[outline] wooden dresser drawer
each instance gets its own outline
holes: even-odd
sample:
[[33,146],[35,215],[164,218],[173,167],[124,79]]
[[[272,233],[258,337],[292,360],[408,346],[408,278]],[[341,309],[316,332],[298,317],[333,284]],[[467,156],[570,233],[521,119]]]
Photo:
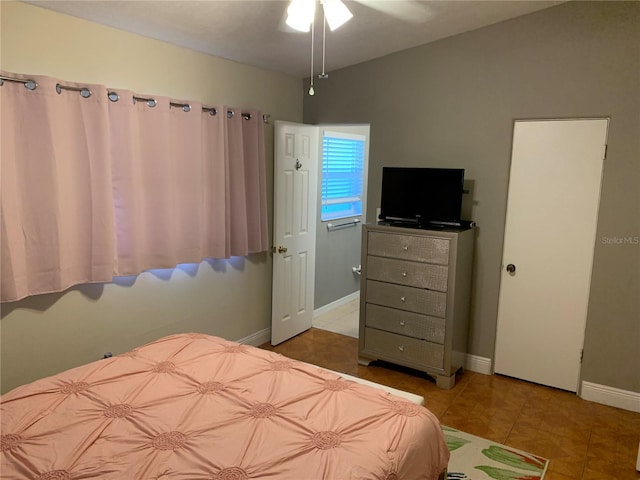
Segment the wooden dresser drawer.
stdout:
[[445,292],[447,290],[448,270],[447,266],[429,264],[372,256],[368,256],[366,274],[368,279],[377,280],[433,290]]
[[398,309],[444,318],[446,314],[446,293],[393,284],[371,280],[366,280],[366,302]]
[[365,350],[390,358],[439,369],[444,369],[444,346],[421,340],[370,328],[365,328],[365,338],[364,342]]
[[449,257],[450,240],[446,238],[435,238],[424,236],[418,236],[398,234],[391,234],[376,232],[368,232],[368,254],[372,255],[416,261],[427,261],[431,263],[442,265],[448,265]]
[[399,334],[436,343],[443,344],[445,337],[445,319],[390,308],[372,304],[366,304],[366,321],[365,326]]

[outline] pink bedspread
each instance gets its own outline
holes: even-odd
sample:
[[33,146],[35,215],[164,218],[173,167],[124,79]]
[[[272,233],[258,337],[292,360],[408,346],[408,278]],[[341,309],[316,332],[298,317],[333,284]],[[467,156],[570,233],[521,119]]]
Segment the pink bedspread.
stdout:
[[18,388],[1,397],[1,479],[71,480],[92,478],[125,480],[132,479],[195,480],[289,479],[293,480],[318,479],[436,479],[448,462],[449,454],[438,421],[427,409],[371,387],[344,380],[330,372],[263,350],[200,334],[169,336],[117,357],[95,362]]

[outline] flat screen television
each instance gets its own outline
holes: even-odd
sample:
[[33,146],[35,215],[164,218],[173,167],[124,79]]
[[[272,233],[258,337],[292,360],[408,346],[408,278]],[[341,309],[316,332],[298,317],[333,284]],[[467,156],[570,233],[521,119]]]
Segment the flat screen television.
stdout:
[[380,220],[390,223],[403,223],[412,224],[420,228],[455,226],[461,226],[461,210],[464,185],[464,169],[435,168],[383,167]]

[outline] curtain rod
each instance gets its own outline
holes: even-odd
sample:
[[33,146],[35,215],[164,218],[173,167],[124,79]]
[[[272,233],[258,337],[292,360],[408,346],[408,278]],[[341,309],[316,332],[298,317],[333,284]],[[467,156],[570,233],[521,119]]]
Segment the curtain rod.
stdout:
[[[0,87],[6,81],[17,83],[22,83],[27,89],[33,91],[39,86],[36,81],[32,79],[22,79],[0,75]],[[61,94],[62,90],[73,91],[77,91],[84,98],[88,98],[92,95],[92,91],[87,87],[82,87],[68,86],[57,83],[56,88],[57,93]],[[133,99],[134,103],[138,101],[146,103],[150,107],[155,107],[158,103],[153,97],[146,98],[133,95]],[[190,104],[169,101],[170,107],[181,108],[184,112],[188,112],[192,109]],[[117,102],[120,98],[117,92],[108,90],[107,95],[108,99],[113,102]],[[217,114],[217,109],[214,107],[207,107],[203,106],[201,111],[206,112],[213,116]],[[242,117],[246,120],[252,119],[252,114],[247,112],[242,112]],[[262,114],[263,123],[269,123],[270,118],[270,114]],[[235,113],[233,110],[227,110],[227,117],[232,118]]]
[[30,90],[35,90],[38,86],[37,82],[31,79],[21,79],[12,77],[2,76],[0,74],[0,86],[2,86],[5,80],[6,81],[17,83],[22,83],[25,87],[26,88]]

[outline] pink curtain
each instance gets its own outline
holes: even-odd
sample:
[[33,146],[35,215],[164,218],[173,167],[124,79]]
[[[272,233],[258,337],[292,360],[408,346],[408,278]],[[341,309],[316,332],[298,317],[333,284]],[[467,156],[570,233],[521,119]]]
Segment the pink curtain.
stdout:
[[203,176],[211,186],[205,193],[203,220],[205,227],[205,248],[210,258],[229,258],[231,254],[231,194],[230,189],[228,145],[226,139],[227,125],[226,110],[219,107],[211,107],[210,111],[203,111],[201,115]]
[[247,195],[245,181],[244,149],[243,138],[243,119],[239,112],[225,109],[224,113],[227,118],[227,128],[229,171],[229,182],[231,214],[230,237],[231,255],[236,256],[246,255],[249,250],[249,235],[247,219]]
[[[82,85],[91,89],[92,95],[85,99],[76,92],[56,91],[56,79],[29,76],[37,81],[38,87],[31,92],[23,84],[6,81],[0,88],[1,132],[1,295],[1,301],[14,301],[33,294],[60,291],[79,283],[111,281],[114,265],[114,238],[111,172],[108,137],[109,127],[106,88],[95,85]],[[25,78],[19,75],[7,74],[12,77]]]
[[[215,115],[203,109],[201,104],[118,90],[118,101],[108,101],[106,87],[91,85],[93,95],[87,99],[72,91],[55,92],[56,80],[38,76],[39,87],[28,92],[22,84],[6,82],[0,88],[2,98],[2,301],[12,301],[28,295],[64,290],[73,284],[110,281],[113,275],[134,275],[151,268],[170,268],[182,263],[198,262],[207,257],[221,258],[265,251],[268,247],[264,129],[261,112],[215,107]],[[180,108],[187,103],[191,109]]]
[[[156,106],[151,107],[144,101],[133,101],[133,92],[119,91],[120,100],[110,103],[111,145],[115,218],[117,241],[117,275],[133,275],[152,268],[169,268],[181,263],[199,262],[207,253],[203,248],[205,238],[204,211],[205,190],[211,188],[205,179],[201,149],[201,122],[199,113],[185,112],[178,108],[170,108],[170,99],[163,97],[153,96]],[[192,107],[201,111],[201,105],[193,103]]]
[[266,178],[264,143],[264,125],[260,111],[244,111],[225,109],[224,114],[226,118],[228,146],[230,204],[231,208],[230,237],[231,255],[240,256],[268,250]]
[[243,139],[245,184],[247,211],[248,253],[262,252],[268,250],[267,198],[264,134],[264,125],[261,112],[253,110],[249,111],[250,119],[243,119]]

